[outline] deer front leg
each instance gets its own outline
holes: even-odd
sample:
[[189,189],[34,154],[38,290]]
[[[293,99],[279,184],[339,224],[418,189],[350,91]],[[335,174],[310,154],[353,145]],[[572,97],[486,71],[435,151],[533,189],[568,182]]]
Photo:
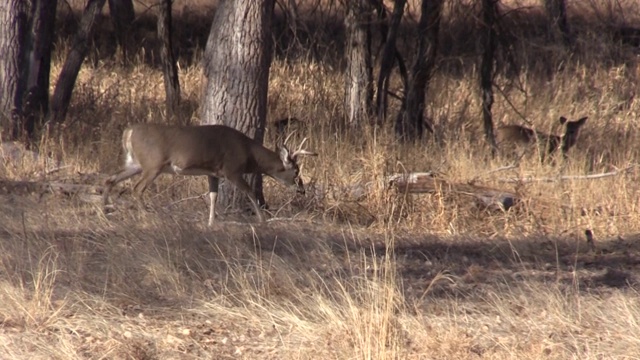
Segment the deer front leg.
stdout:
[[208,175],[209,190],[210,208],[208,224],[209,227],[213,226],[215,219],[215,206],[217,198],[218,190],[219,179],[217,177],[209,176]]
[[260,222],[264,222],[265,220],[264,216],[258,204],[256,197],[251,188],[244,179],[241,175],[232,175],[227,177],[227,180],[236,186],[239,190],[247,195],[255,210]]

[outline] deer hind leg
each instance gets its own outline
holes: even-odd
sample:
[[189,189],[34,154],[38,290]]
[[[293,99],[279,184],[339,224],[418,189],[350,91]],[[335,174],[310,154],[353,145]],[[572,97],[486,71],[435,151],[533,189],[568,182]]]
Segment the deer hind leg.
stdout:
[[106,206],[108,202],[108,197],[111,190],[115,185],[123,181],[141,173],[143,168],[139,167],[128,167],[120,172],[108,178],[106,182],[106,187],[103,193],[103,206]]
[[241,175],[233,175],[227,177],[227,180],[234,184],[239,190],[247,195],[253,206],[255,210],[260,222],[264,222],[265,220],[264,216],[258,204],[258,202],[251,188],[244,179]]
[[217,198],[219,181],[218,177],[208,176],[209,189],[210,207],[208,226],[212,227],[215,220],[215,206]]
[[142,194],[147,188],[157,177],[162,171],[162,169],[154,169],[146,170],[146,169],[142,171],[142,176],[135,185],[133,189],[139,199],[142,200]]
[[133,193],[136,195],[134,196],[137,201],[137,205],[139,209],[149,210],[149,208],[145,206],[145,203],[143,199],[143,194],[146,189],[155,179],[161,172],[161,171],[155,169],[151,170],[144,169],[142,171],[142,175],[140,179],[136,183],[133,188]]

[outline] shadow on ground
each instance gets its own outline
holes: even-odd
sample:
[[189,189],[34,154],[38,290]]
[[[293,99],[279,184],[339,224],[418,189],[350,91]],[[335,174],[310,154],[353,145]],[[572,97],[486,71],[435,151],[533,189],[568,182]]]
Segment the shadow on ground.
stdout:
[[[523,281],[564,286],[588,292],[632,287],[638,284],[637,274],[640,267],[640,244],[638,235],[613,239],[597,239],[592,246],[582,237],[527,236],[515,239],[502,238],[484,239],[460,236],[443,238],[424,234],[395,234],[393,238],[366,230],[316,222],[282,220],[263,223],[221,222],[210,228],[187,218],[188,214],[155,213],[127,211],[127,215],[117,219],[102,218],[86,207],[74,215],[75,222],[66,222],[44,211],[52,208],[19,210],[20,204],[9,204],[4,196],[4,208],[13,211],[0,228],[4,256],[2,262],[5,269],[14,269],[17,276],[27,282],[44,258],[53,254],[62,270],[58,282],[65,288],[74,288],[103,297],[122,297],[156,305],[176,304],[187,293],[202,293],[204,297],[215,296],[236,286],[239,279],[249,280],[271,290],[285,283],[298,289],[313,288],[311,277],[327,283],[365,277],[371,279],[380,278],[385,260],[393,269],[405,299],[415,301],[425,297],[467,297],[485,289],[496,289]],[[56,207],[61,214],[66,211],[59,203]]]

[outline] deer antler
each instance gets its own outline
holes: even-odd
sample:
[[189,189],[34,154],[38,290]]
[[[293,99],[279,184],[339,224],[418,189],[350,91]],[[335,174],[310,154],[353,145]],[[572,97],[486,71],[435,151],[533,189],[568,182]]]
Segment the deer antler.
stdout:
[[304,144],[308,139],[306,136],[302,141],[298,147],[296,151],[300,151],[302,148]]
[[292,132],[287,136],[282,144],[283,146],[286,145],[286,144],[290,138],[296,131],[295,130]]
[[297,159],[295,158],[299,155],[303,155],[316,156],[319,154],[306,150],[302,149],[304,143],[309,139],[305,137],[302,141],[298,147],[298,148],[291,156],[292,159]]

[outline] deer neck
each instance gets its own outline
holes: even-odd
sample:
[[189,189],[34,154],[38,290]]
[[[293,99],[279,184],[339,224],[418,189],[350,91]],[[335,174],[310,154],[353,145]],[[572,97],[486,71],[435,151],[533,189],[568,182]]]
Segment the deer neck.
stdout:
[[277,153],[269,149],[259,146],[252,149],[255,162],[254,166],[256,171],[254,172],[259,172],[267,174],[270,174],[278,168],[282,166],[282,162],[279,157]]

